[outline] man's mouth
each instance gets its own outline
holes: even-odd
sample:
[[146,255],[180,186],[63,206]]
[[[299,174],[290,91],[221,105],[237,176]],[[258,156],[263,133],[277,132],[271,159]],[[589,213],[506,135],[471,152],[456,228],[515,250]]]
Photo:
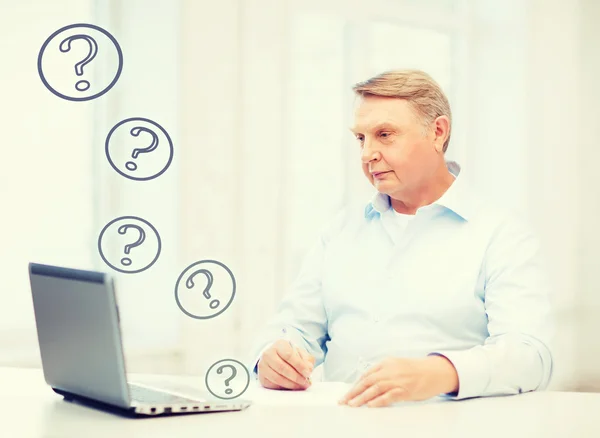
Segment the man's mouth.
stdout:
[[372,173],[373,178],[375,179],[379,179],[383,178],[386,174],[390,172],[391,171],[387,171],[383,172],[376,172]]

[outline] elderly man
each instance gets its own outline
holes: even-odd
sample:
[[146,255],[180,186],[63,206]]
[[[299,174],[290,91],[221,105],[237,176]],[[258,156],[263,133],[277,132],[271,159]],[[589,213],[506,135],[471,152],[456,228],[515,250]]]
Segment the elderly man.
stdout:
[[448,101],[438,84],[423,71],[407,70],[386,72],[352,87],[358,99],[352,131],[360,148],[363,172],[377,192],[368,205],[349,206],[331,223],[308,254],[298,278],[285,297],[255,351],[256,362],[250,364],[265,388],[300,390],[308,388],[313,367],[323,364],[324,380],[355,383],[339,403],[355,406],[383,406],[400,401],[422,400],[437,396],[459,399],[526,392],[546,388],[552,376],[552,357],[549,347],[551,331],[549,298],[536,237],[512,214],[475,193],[468,184],[459,164],[444,159],[450,138],[452,116]]

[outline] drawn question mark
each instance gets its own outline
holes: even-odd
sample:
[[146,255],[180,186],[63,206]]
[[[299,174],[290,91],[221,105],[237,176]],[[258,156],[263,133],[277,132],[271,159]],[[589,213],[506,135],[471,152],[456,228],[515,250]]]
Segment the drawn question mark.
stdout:
[[[140,234],[138,240],[130,244],[125,245],[124,250],[125,254],[130,254],[131,249],[140,245],[145,241],[145,233],[142,227],[132,224],[126,224],[118,227],[118,233],[124,236],[129,228],[133,228],[139,231]],[[129,257],[125,257],[121,259],[121,263],[125,266],[131,265],[132,261]]]
[[[207,278],[207,284],[203,292],[204,297],[207,299],[212,299],[211,295],[209,291],[212,286],[213,282],[213,275],[209,270],[205,269],[199,269],[191,274],[186,281],[186,287],[191,290],[194,286],[193,278],[198,274],[203,273]],[[220,304],[219,299],[213,299],[209,304],[210,309],[216,309]]]
[[[217,374],[222,374],[224,368],[230,368],[232,369],[232,373],[230,377],[229,378],[225,380],[225,385],[229,387],[229,382],[234,379],[237,374],[237,371],[235,367],[231,365],[228,364],[220,366],[217,370]],[[225,391],[226,394],[230,394],[234,391],[230,388],[227,388]]]
[[[131,135],[135,136],[139,136],[141,132],[146,132],[152,134],[152,141],[151,145],[145,148],[135,148],[131,155],[133,159],[137,159],[140,153],[148,153],[154,151],[158,146],[158,138],[157,134],[153,131],[144,127],[135,127],[130,130]],[[129,170],[134,172],[137,168],[137,164],[132,161],[128,161],[125,166]]]
[[[98,50],[97,42],[90,36],[85,34],[77,34],[66,38],[60,43],[59,48],[61,52],[65,53],[71,50],[71,45],[73,41],[80,39],[85,40],[89,46],[89,51],[85,58],[79,62],[75,64],[75,72],[77,76],[83,76],[83,67],[91,62],[96,57]],[[75,84],[75,88],[79,91],[83,92],[90,88],[90,83],[86,80],[80,80]]]

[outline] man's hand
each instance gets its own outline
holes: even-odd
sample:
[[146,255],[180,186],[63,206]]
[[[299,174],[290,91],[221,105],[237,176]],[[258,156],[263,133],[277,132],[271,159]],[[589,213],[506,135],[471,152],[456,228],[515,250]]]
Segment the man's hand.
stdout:
[[283,340],[278,340],[268,349],[263,354],[258,364],[258,375],[260,383],[266,388],[273,389],[280,389],[303,390],[308,388],[311,384],[309,379],[314,367],[315,358],[303,349],[292,345],[289,341]]
[[425,400],[438,395],[458,391],[458,376],[452,363],[443,356],[429,356],[425,358],[410,359],[402,358],[389,358],[371,368],[363,375],[352,389],[340,400],[340,404],[347,404],[354,407],[362,406],[366,403],[370,407],[382,407],[400,401],[416,401]]

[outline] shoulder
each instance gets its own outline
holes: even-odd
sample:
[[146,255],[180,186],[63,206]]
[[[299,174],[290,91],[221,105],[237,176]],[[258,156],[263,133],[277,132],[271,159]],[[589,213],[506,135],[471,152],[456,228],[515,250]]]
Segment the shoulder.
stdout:
[[535,236],[534,227],[526,211],[513,206],[507,205],[500,200],[492,197],[485,197],[478,195],[472,195],[472,203],[473,211],[471,221],[474,226],[485,229],[492,238],[500,236],[507,237],[507,236],[528,235]]
[[488,274],[509,268],[513,269],[518,266],[528,266],[533,262],[537,264],[542,261],[541,245],[539,237],[526,211],[518,208],[505,205],[492,199],[486,199],[480,201],[474,220],[474,224],[486,237],[484,265]]

